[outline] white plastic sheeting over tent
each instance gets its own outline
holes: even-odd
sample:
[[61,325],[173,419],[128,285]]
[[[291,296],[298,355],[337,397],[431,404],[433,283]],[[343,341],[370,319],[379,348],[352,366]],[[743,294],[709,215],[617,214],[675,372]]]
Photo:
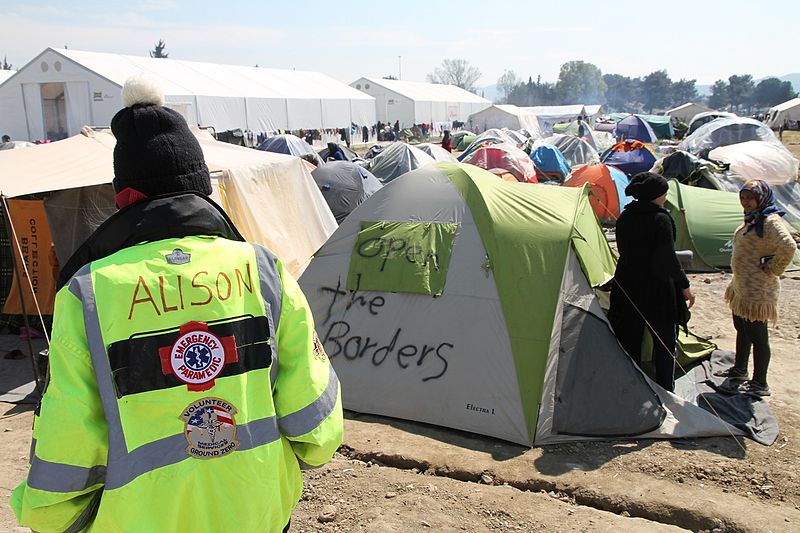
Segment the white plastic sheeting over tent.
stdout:
[[[337,228],[337,223],[305,164],[297,157],[254,150],[216,141],[206,132],[195,130],[212,177],[213,198],[223,207],[246,239],[267,246],[281,259],[293,275],[299,276],[315,252]],[[108,131],[96,131],[86,128],[84,133],[64,140],[23,150],[0,151],[0,193],[12,197],[58,190],[79,188],[111,183],[113,176],[113,158],[114,138]],[[51,228],[55,234],[59,228]]]
[[466,122],[471,126],[477,126],[479,130],[483,131],[495,128],[498,129],[507,128],[513,130],[518,130],[525,129],[537,135],[540,135],[539,121],[536,115],[527,108],[519,107],[515,105],[502,104],[500,105],[494,105],[471,115]]
[[[130,76],[143,72],[157,81],[164,92],[167,104],[183,114],[189,124],[214,128],[218,131],[246,129],[256,132],[350,127],[351,123],[369,125],[375,124],[375,106],[373,98],[321,73],[219,64],[48,48],[25,66],[11,79],[0,87],[0,129],[19,139],[59,138],[51,134],[62,130],[64,136],[77,134],[84,125],[108,127],[112,117],[122,106],[120,98],[121,87]],[[45,97],[48,90],[53,92],[52,97]]]
[[401,127],[408,127],[419,123],[438,124],[455,121],[465,122],[470,115],[492,105],[490,101],[477,95],[453,85],[380,79],[362,77],[349,85],[375,98],[376,120],[392,124],[398,119]]
[[773,185],[797,180],[799,162],[787,149],[770,142],[758,141],[749,141],[741,143],[733,144],[716,148],[710,151],[709,156],[711,160],[724,162],[730,164],[730,171],[745,180],[756,179],[763,179]]

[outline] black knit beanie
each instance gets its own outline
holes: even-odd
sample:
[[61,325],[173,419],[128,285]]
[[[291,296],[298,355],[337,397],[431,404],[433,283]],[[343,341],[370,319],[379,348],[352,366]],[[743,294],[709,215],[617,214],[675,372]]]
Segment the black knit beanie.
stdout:
[[634,176],[625,190],[625,194],[643,202],[651,201],[663,195],[669,190],[668,181],[662,176],[658,174],[650,172],[642,172]]
[[190,130],[184,118],[178,112],[163,106],[165,98],[156,84],[143,76],[135,76],[126,81],[122,91],[123,108],[112,119],[111,128],[116,140],[113,163],[115,176],[113,183],[116,194],[129,187],[149,196],[185,191],[198,191],[209,196],[212,192],[209,172],[199,143]]

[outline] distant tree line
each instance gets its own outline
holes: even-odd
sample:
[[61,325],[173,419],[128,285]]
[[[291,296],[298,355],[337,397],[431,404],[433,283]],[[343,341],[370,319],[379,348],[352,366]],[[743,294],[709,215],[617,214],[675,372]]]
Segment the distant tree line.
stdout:
[[[641,77],[629,77],[618,74],[603,74],[597,66],[583,61],[571,61],[562,65],[558,79],[555,83],[541,82],[541,76],[520,79],[513,70],[507,70],[497,79],[497,86],[500,96],[498,103],[507,103],[522,106],[556,105],[580,103],[587,104],[606,104],[609,109],[649,113],[668,109],[687,102],[706,103],[713,108],[719,109],[728,108],[738,112],[750,113],[754,108],[767,108],[797,96],[790,82],[773,77],[764,79],[756,85],[751,75],[732,75],[727,80],[717,80],[711,88],[711,94],[706,98],[699,96],[694,79],[683,79],[672,81],[666,70],[658,70]],[[427,78],[434,83],[450,83],[472,91],[475,83],[480,76],[480,71],[462,59],[456,60],[447,59]]]

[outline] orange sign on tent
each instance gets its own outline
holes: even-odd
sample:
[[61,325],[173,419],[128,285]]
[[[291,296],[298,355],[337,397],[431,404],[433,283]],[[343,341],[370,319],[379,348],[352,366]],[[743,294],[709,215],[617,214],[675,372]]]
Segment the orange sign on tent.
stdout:
[[[15,259],[15,270],[10,292],[3,307],[3,314],[23,314],[23,307],[20,297],[20,284],[24,297],[24,312],[30,315],[37,314],[37,301],[39,311],[43,314],[52,314],[54,305],[56,281],[58,266],[52,242],[52,238],[44,207],[43,200],[7,200],[8,212],[13,231],[10,235],[11,244]],[[22,277],[18,283],[18,272]]]

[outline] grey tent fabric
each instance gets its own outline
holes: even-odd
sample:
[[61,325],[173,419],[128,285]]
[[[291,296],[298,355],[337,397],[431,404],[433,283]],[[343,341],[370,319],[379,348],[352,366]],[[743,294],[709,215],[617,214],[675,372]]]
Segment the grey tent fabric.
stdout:
[[370,160],[368,170],[384,184],[389,182],[406,173],[431,163],[435,162],[433,158],[421,150],[413,146],[398,141],[388,145]]
[[698,405],[720,417],[730,424],[744,432],[755,441],[765,445],[772,445],[778,437],[779,431],[777,422],[771,411],[769,405],[765,400],[736,392],[725,378],[714,376],[713,372],[727,368],[733,365],[734,353],[717,350],[712,355],[711,359],[702,363],[691,371],[695,373],[695,381],[707,385],[699,389]]
[[[363,159],[355,152],[345,145],[337,144],[337,145],[344,155],[345,159],[350,162],[357,161],[363,161]],[[329,152],[327,146],[318,152],[319,159],[323,162],[327,161],[328,154]]]
[[44,202],[46,213],[50,227],[59,229],[51,232],[59,264],[64,265],[75,250],[93,233],[96,228],[118,210],[115,203],[113,186],[110,184],[99,185],[69,189],[54,192]]
[[[553,416],[553,429],[556,433],[596,437],[632,436],[655,430],[661,425],[666,415],[658,396],[641,373],[634,367],[605,322],[578,307],[565,304],[562,326],[560,350],[557,369],[555,406]],[[612,381],[615,387],[607,387]],[[604,394],[596,394],[601,389]],[[608,416],[611,411],[615,416]]]
[[415,146],[430,156],[436,161],[443,161],[456,162],[457,160],[452,154],[437,144],[429,143],[422,143]]
[[276,153],[280,153],[298,156],[308,153],[316,155],[316,153],[308,143],[296,136],[291,134],[283,134],[270,137],[261,143],[256,149]]
[[314,169],[311,173],[338,224],[342,222],[348,214],[376,191],[382,187],[381,182],[367,170],[356,164],[346,161],[331,161]]

